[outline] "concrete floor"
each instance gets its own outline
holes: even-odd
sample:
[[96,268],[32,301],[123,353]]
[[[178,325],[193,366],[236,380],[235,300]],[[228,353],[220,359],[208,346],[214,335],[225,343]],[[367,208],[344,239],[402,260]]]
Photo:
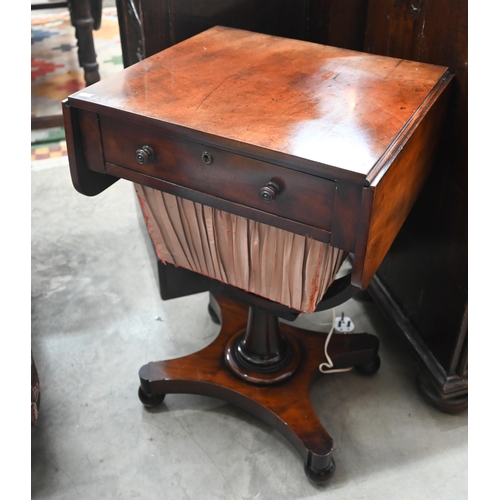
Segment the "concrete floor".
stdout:
[[[364,378],[353,372],[323,376],[312,388],[311,397],[318,416],[335,441],[336,474],[328,486],[318,487],[307,481],[299,455],[277,431],[245,412],[214,398],[188,395],[168,395],[161,406],[148,411],[137,398],[139,368],[149,361],[181,356],[206,346],[218,333],[207,312],[207,293],[169,301],[161,301],[142,232],[132,185],[122,180],[97,197],[87,199],[73,189],[65,159],[36,164],[32,170],[32,350],[41,381],[41,413],[32,433],[32,499],[197,499],[280,499],[459,500],[468,498],[468,413],[448,416],[425,404],[415,388],[416,364],[405,343],[397,336],[371,301],[351,300],[336,310],[353,318],[356,332],[372,332],[381,338],[381,369],[374,377]],[[301,324],[327,333],[330,326],[330,311],[298,319]]]

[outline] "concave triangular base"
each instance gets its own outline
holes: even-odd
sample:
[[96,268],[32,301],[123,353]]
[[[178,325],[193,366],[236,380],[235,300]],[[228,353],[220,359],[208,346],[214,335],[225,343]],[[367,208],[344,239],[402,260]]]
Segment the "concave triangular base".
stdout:
[[[333,440],[318,419],[309,399],[309,389],[320,374],[319,365],[325,361],[324,346],[326,338],[325,334],[301,329],[285,324],[280,325],[281,334],[299,348],[300,363],[285,380],[265,385],[251,383],[236,375],[227,365],[224,354],[229,341],[239,332],[245,332],[248,315],[248,306],[222,296],[215,296],[220,312],[221,330],[217,338],[207,347],[195,353],[180,358],[149,363],[141,368],[139,373],[141,384],[139,392],[143,403],[147,406],[154,406],[162,402],[164,394],[173,393],[197,394],[218,398],[246,410],[278,430],[296,449],[304,461],[306,473],[310,479],[317,483],[323,483],[332,477],[335,468],[332,456]],[[335,334],[330,340],[328,352],[336,368],[355,366],[366,366],[376,360],[379,342],[375,336],[364,334]]]

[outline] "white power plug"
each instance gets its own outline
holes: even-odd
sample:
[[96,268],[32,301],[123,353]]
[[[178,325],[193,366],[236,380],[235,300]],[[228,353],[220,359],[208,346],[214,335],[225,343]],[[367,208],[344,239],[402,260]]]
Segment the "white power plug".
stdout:
[[341,316],[336,318],[335,321],[334,325],[334,329],[336,333],[348,333],[354,330],[354,324],[350,318],[344,315],[343,311],[341,315]]
[[320,372],[327,374],[334,373],[345,372],[350,371],[353,367],[344,368],[336,369],[328,353],[327,347],[334,332],[341,333],[348,333],[354,329],[354,325],[351,320],[342,313],[340,318],[336,318],[335,309],[332,308],[332,313],[333,319],[331,327],[324,345],[324,352],[327,362],[321,363],[319,367]]

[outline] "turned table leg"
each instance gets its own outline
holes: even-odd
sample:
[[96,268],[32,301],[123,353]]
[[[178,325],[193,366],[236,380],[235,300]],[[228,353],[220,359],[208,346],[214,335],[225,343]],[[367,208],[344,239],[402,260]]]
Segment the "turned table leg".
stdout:
[[[92,12],[91,0],[69,0],[69,7],[71,18],[71,22],[75,29],[75,34],[78,44],[78,55],[79,65],[83,68],[86,86],[96,83],[100,80],[96,53],[94,47],[93,32],[100,24],[100,12]],[[93,14],[99,16],[98,18],[94,18]],[[101,5],[98,1],[94,3]]]

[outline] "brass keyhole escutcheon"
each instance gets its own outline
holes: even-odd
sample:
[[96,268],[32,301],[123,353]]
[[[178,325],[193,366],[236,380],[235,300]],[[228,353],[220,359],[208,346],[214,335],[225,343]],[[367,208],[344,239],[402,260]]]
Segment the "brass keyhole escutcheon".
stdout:
[[213,161],[213,157],[211,153],[204,151],[201,155],[201,160],[202,160],[204,164],[208,165],[212,163]]
[[142,148],[137,150],[136,153],[136,159],[139,164],[144,165],[148,163],[150,161],[154,160],[155,156],[155,154],[153,150],[150,146],[144,145]]

